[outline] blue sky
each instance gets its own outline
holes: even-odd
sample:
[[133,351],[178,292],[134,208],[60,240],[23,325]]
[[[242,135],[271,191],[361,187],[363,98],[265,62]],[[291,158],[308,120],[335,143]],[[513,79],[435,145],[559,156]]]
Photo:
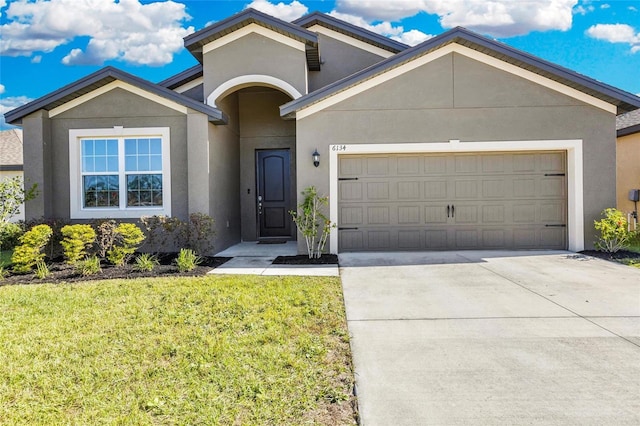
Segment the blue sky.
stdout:
[[[635,94],[640,94],[640,0],[313,0],[278,1],[260,0],[246,1],[224,0],[0,0],[0,114],[57,89],[107,65],[111,65],[151,81],[158,82],[196,64],[196,60],[182,47],[182,38],[190,33],[229,16],[250,6],[289,21],[309,12],[318,10],[409,44],[416,44],[459,25],[497,39],[511,46]],[[2,118],[0,128],[7,128]]]

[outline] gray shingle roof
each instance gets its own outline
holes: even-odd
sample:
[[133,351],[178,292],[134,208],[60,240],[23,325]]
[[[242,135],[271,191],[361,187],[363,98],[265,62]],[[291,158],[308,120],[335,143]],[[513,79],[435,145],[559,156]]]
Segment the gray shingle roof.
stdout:
[[173,90],[178,87],[183,85],[195,79],[203,76],[203,68],[201,63],[197,65],[192,67],[162,81],[156,84],[160,86],[166,87]]
[[22,170],[23,160],[23,146],[22,129],[8,129],[10,130],[0,131],[0,171],[7,170]]
[[227,124],[227,118],[221,110],[204,104],[186,96],[173,91],[167,88],[140,78],[110,66],[108,66],[100,70],[51,93],[6,113],[5,118],[8,124],[20,124],[23,117],[41,109],[50,110],[57,107],[116,80],[120,80],[129,84],[207,115],[210,121],[216,124]]
[[302,27],[307,28],[317,24],[341,33],[391,52],[397,53],[410,47],[403,43],[399,42],[365,29],[341,20],[326,14],[316,11],[291,22]]
[[616,117],[616,128],[618,137],[640,132],[640,109],[620,115]]
[[311,105],[360,83],[451,43],[457,43],[558,82],[616,106],[619,114],[640,108],[640,97],[603,83],[509,46],[503,43],[485,37],[461,27],[457,27],[440,35],[399,53],[352,75],[299,98],[280,107],[281,115],[286,116],[292,115],[298,110]]

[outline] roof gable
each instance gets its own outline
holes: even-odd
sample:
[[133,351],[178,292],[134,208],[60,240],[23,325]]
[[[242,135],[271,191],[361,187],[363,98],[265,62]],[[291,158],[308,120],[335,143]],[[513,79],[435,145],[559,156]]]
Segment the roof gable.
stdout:
[[640,107],[640,98],[622,90],[605,84],[496,41],[479,35],[463,28],[458,27],[397,54],[372,66],[300,98],[281,106],[281,115],[289,116],[302,109],[309,107],[390,71],[430,54],[438,56],[437,52],[452,44],[458,45],[470,52],[475,51],[499,66],[517,68],[534,80],[538,79],[553,85],[561,86],[582,99],[593,99],[598,103],[614,105],[619,113],[633,110]]
[[625,114],[616,117],[616,128],[618,137],[624,136],[640,132],[640,109],[629,112]]
[[251,24],[255,24],[302,43],[305,45],[308,66],[310,70],[320,70],[320,64],[317,39],[316,34],[302,27],[273,17],[251,8],[211,25],[184,38],[184,45],[200,63],[203,59],[203,47],[212,42]]
[[38,110],[43,109],[49,111],[60,108],[69,103],[80,103],[91,97],[91,92],[107,90],[115,82],[120,82],[150,94],[195,110],[207,115],[210,121],[216,124],[226,124],[227,118],[222,111],[194,100],[184,95],[175,92],[165,87],[155,84],[112,67],[108,66],[60,89],[6,113],[5,117],[8,124],[17,124],[21,123],[22,118]]
[[304,28],[309,28],[315,25],[321,26],[377,47],[392,53],[397,53],[410,48],[405,44],[341,20],[326,14],[316,11],[291,22]]

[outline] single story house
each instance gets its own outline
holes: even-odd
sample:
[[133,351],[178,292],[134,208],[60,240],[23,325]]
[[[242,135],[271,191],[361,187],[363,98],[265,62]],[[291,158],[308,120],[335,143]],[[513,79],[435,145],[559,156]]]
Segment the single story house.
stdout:
[[413,48],[321,13],[311,13],[291,23],[248,9],[187,36],[183,43],[199,64],[156,85],[110,66],[6,114],[6,121],[24,128],[25,178],[39,184],[43,195],[27,204],[27,217],[59,217],[77,220],[101,218],[132,219],[151,214],[174,215],[185,219],[190,212],[204,212],[216,219],[216,251],[245,240],[297,239],[300,252],[305,249],[288,212],[300,202],[302,190],[312,185],[329,197],[328,216],[338,225],[329,236],[329,252],[474,249],[564,249],[578,251],[594,245],[593,222],[604,208],[616,205],[616,115],[640,108],[640,98],[465,29],[456,27]]
[[617,139],[617,208],[622,211],[628,213],[635,211],[636,204],[630,200],[629,193],[632,190],[640,190],[640,109],[618,116],[616,121]]
[[[23,135],[21,129],[10,129],[8,130],[0,131],[0,181],[17,177],[23,178]],[[24,206],[22,206],[18,214],[10,219],[11,222],[16,222],[25,219],[24,212]]]

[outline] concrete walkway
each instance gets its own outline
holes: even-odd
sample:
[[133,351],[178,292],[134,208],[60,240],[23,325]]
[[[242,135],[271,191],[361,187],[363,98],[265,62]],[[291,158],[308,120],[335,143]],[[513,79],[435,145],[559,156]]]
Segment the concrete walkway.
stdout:
[[640,425],[640,270],[567,252],[446,252],[438,253],[340,254],[341,272],[355,367],[360,413],[363,425],[518,425],[522,424],[567,425]]
[[211,274],[230,274],[239,275],[243,274],[273,276],[339,276],[338,265],[294,265],[272,264],[277,256],[293,256],[297,254],[297,244],[294,240],[283,244],[259,244],[255,242],[243,242],[216,254],[217,257],[232,257],[232,259],[209,272]]

